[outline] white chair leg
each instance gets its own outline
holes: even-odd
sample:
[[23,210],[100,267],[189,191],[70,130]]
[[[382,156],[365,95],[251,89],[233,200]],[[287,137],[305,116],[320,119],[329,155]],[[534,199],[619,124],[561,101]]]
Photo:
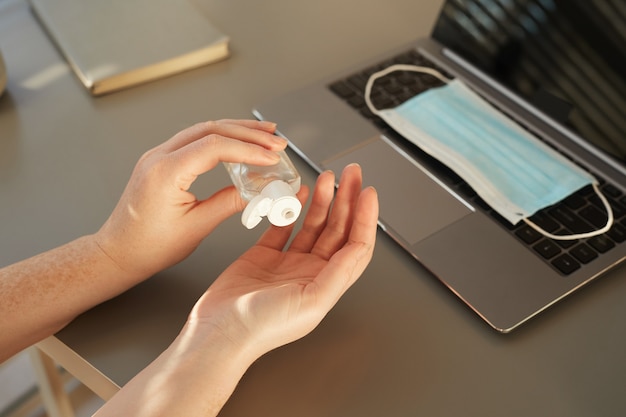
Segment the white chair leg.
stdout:
[[49,417],[74,417],[74,412],[57,367],[53,360],[39,349],[34,346],[28,349],[32,364],[35,371],[39,388],[43,403]]

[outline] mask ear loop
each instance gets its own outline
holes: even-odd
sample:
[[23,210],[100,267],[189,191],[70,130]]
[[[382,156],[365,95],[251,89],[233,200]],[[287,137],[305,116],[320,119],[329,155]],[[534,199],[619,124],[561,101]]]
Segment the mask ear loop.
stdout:
[[[424,73],[429,74],[437,78],[446,83],[452,81],[438,71],[429,67],[401,64],[396,64],[374,73],[370,76],[366,84],[364,94],[366,103],[368,107],[373,114],[378,115],[381,113],[373,104],[370,97],[372,88],[376,80],[389,74],[396,71],[406,71]],[[596,183],[592,184],[594,190],[602,202],[607,212],[607,222],[605,226],[600,229],[591,232],[569,235],[555,235],[546,231],[527,218],[522,219],[527,225],[544,236],[556,240],[577,240],[597,236],[610,230],[614,222],[614,215],[611,206],[599,189]]]
[[607,223],[600,229],[593,231],[584,233],[568,235],[555,235],[548,232],[543,229],[527,218],[522,220],[529,226],[546,237],[556,240],[577,240],[597,236],[610,230],[614,222],[614,216],[612,208],[606,198],[599,189],[597,183],[592,184],[594,190],[602,202],[607,212]]
[[396,64],[388,67],[371,75],[367,81],[364,93],[365,101],[372,114],[379,115],[380,111],[374,106],[370,98],[373,85],[376,80],[389,74],[396,71],[406,71],[424,73],[429,74],[448,84],[451,80],[446,77],[438,71],[432,68],[427,67],[403,64]]

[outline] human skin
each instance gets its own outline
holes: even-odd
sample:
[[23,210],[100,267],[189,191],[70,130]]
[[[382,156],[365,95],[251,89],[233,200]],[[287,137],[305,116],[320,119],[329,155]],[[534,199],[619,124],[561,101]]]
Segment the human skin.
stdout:
[[[362,175],[359,165],[348,165],[343,172],[335,195],[335,174],[326,171],[319,176],[300,230],[286,248],[294,228],[270,226],[257,243],[226,269],[197,301],[179,335],[163,353],[120,390],[96,415],[171,416],[217,415],[250,365],[264,353],[302,337],[314,329],[345,292],[364,271],[372,256],[375,243],[378,213],[378,199],[374,188],[362,188]],[[189,190],[196,178],[223,162],[242,162],[270,166],[278,161],[277,151],[284,149],[287,142],[273,135],[276,125],[265,122],[225,120],[198,124],[181,132],[145,154],[140,159],[116,208],[98,232],[0,270],[1,318],[0,361],[58,331],[83,311],[124,291],[160,271],[185,259],[220,222],[243,208],[245,204],[231,185],[204,200],[198,200]],[[298,195],[302,202],[308,200],[309,190],[305,185]]]

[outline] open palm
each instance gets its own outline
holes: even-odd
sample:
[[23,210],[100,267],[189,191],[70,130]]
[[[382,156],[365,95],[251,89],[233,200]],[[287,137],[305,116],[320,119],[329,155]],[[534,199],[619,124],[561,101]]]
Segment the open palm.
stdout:
[[252,339],[256,348],[262,353],[306,335],[316,326],[342,295],[359,277],[371,259],[375,242],[378,211],[377,194],[372,188],[362,189],[361,169],[356,165],[349,165],[343,172],[334,202],[334,175],[330,172],[322,173],[317,182],[309,209],[302,227],[287,250],[284,250],[293,228],[270,227],[256,244],[224,271],[197,303],[190,317],[190,321],[210,322],[213,327],[226,323],[220,330],[236,338]]

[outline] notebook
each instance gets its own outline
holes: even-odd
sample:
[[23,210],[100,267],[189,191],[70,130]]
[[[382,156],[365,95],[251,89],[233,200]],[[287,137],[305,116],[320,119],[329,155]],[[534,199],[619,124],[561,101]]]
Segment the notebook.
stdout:
[[33,11],[85,87],[94,95],[101,95],[165,77],[224,59],[229,55],[229,38],[218,29],[188,0],[177,1],[167,0],[29,0]]
[[[394,49],[368,63],[362,63],[337,75],[257,105],[252,112],[259,118],[277,122],[280,134],[289,140],[290,147],[319,172],[330,168],[338,173],[347,163],[358,162],[363,168],[365,183],[377,187],[381,204],[379,226],[490,326],[500,332],[508,333],[621,263],[626,259],[626,76],[623,26],[626,20],[620,1],[490,1],[487,8],[484,1],[445,1],[430,37]],[[451,78],[458,78],[534,135],[597,177],[616,217],[611,230],[602,235],[575,241],[558,241],[543,237],[522,222],[514,227],[492,210],[458,175],[405,140],[366,108],[362,95],[369,75],[398,62],[435,67]],[[592,230],[607,222],[606,212],[594,191],[586,187],[560,202],[535,214],[532,219],[546,230],[560,234]],[[412,96],[435,86],[437,82],[414,73],[393,73],[397,78],[385,80],[376,100],[378,108],[393,107]]]

